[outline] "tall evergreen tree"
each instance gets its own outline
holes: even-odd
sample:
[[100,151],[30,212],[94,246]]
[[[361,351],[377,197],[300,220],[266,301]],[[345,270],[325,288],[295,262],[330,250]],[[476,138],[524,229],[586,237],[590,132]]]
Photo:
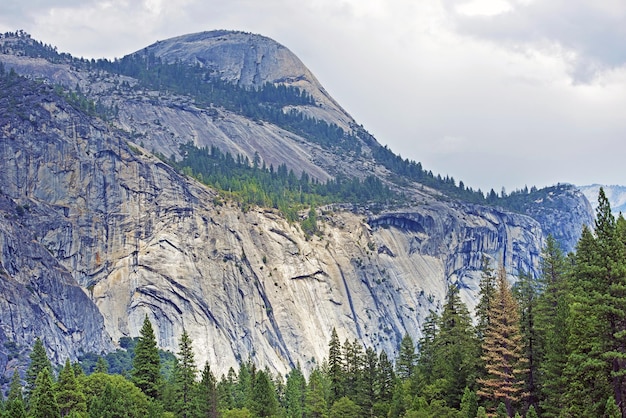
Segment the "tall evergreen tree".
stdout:
[[270,417],[276,414],[278,407],[278,403],[276,397],[276,391],[267,372],[262,370],[258,370],[255,375],[255,379],[253,385],[251,401],[250,403],[252,411],[256,417]]
[[224,374],[217,385],[218,399],[218,410],[227,410],[235,408],[235,396],[236,374],[232,366],[225,377]]
[[44,367],[38,376],[35,382],[34,388],[31,394],[29,405],[29,417],[34,418],[60,418],[60,414],[54,391],[53,384],[50,372],[48,368]]
[[287,377],[285,392],[285,407],[288,418],[302,418],[304,413],[306,389],[306,380],[298,363],[297,367],[291,370]]
[[305,409],[307,418],[322,418],[327,416],[328,410],[328,403],[330,383],[326,381],[326,378],[320,370],[317,368],[311,372],[307,388],[305,400]]
[[425,392],[427,386],[433,383],[436,355],[436,341],[440,319],[438,314],[431,309],[424,322],[422,328],[422,336],[419,341],[418,354],[416,361],[416,372],[412,384],[413,394],[421,394]]
[[626,306],[623,302],[626,298],[626,249],[613,214],[602,187],[599,194],[595,225],[595,238],[588,230],[584,230],[577,247],[576,262],[571,282],[570,337],[570,353],[566,370],[569,381],[567,396],[570,403],[570,412],[596,415],[604,412],[607,387],[622,412],[626,417]]
[[48,357],[46,351],[40,338],[37,337],[33,346],[32,352],[30,354],[30,362],[26,372],[26,386],[25,390],[27,401],[29,401],[31,393],[33,392],[37,378],[43,369],[47,368],[50,374],[52,371],[52,366]]
[[197,388],[199,392],[197,396],[199,408],[199,416],[203,418],[218,418],[219,414],[218,409],[218,396],[216,379],[211,370],[209,363],[207,361],[202,372],[200,382]]
[[524,390],[526,394],[525,400],[527,404],[525,410],[531,405],[538,405],[539,401],[539,367],[542,355],[539,339],[539,332],[536,322],[538,297],[540,290],[540,283],[527,272],[520,271],[517,283],[515,284],[514,293],[519,307],[520,325],[520,330],[522,337],[523,354],[526,360],[527,368],[527,373],[524,379],[525,383]]
[[11,381],[7,398],[7,401],[11,401],[18,400],[23,402],[23,398],[21,382],[20,375],[17,369],[15,369]]
[[526,367],[519,327],[519,312],[508,283],[505,268],[501,266],[498,271],[496,292],[490,304],[488,313],[489,323],[485,333],[482,345],[483,359],[485,366],[486,377],[478,380],[479,389],[477,394],[496,403],[502,402],[505,406],[509,416],[513,416],[514,406],[521,400],[523,393],[523,375],[526,371]]
[[81,414],[86,413],[87,407],[84,395],[76,380],[73,367],[71,365],[69,359],[67,359],[64,367],[59,374],[56,389],[56,397],[61,416],[64,417],[74,413]]
[[333,402],[345,395],[344,382],[345,377],[344,374],[344,366],[341,345],[335,328],[333,328],[331,335],[331,339],[329,343],[328,372],[331,385],[331,402]]
[[374,416],[374,405],[378,398],[377,388],[379,369],[378,360],[378,356],[372,347],[367,347],[363,359],[361,377],[358,383],[357,395],[355,401],[361,408],[365,416]]
[[396,361],[396,374],[398,378],[406,380],[410,379],[413,374],[416,363],[417,356],[415,352],[415,346],[411,337],[407,334],[405,334],[400,344],[398,357]]
[[195,407],[195,399],[194,395],[196,391],[195,387],[196,383],[197,370],[195,363],[191,340],[184,328],[179,344],[179,350],[177,354],[177,361],[174,370],[174,384],[175,402],[174,407],[175,411],[179,417],[186,418],[191,417]]
[[473,386],[477,376],[478,368],[479,345],[469,312],[465,304],[461,301],[458,288],[452,284],[448,289],[446,300],[439,322],[438,331],[435,338],[434,347],[433,375],[429,380],[438,381],[446,404],[454,408],[459,408],[465,388]]
[[376,392],[377,391],[378,400],[383,403],[390,402],[392,398],[396,379],[392,363],[389,359],[386,352],[382,350],[379,355],[378,364],[379,365],[377,378],[378,380]]
[[346,396],[354,400],[357,400],[359,388],[361,384],[364,359],[363,358],[363,347],[358,340],[355,339],[351,344],[347,339],[344,344],[345,380],[345,390]]
[[570,416],[601,416],[606,398],[611,389],[607,380],[608,371],[606,362],[603,358],[605,340],[601,337],[608,335],[609,331],[609,324],[597,317],[601,292],[599,285],[599,277],[596,245],[596,241],[589,229],[585,225],[577,245],[574,270],[570,280],[568,327],[569,331],[568,344],[568,356],[564,374],[566,381],[564,397]]
[[4,415],[2,415],[2,408],[0,408],[0,416],[8,418],[25,418],[26,414],[20,377],[18,370],[15,368],[10,385],[9,392],[4,407],[5,410]]
[[146,314],[135,349],[135,355],[133,359],[133,368],[131,374],[131,381],[149,397],[157,400],[160,396],[160,392],[162,384],[162,380],[160,372],[160,359],[155,336],[151,323]]
[[496,294],[497,281],[493,270],[490,266],[489,259],[483,255],[481,262],[481,277],[479,285],[479,301],[476,307],[477,327],[476,325],[477,334],[481,342],[484,338],[490,323],[490,310],[491,302]]
[[568,351],[567,347],[568,335],[568,319],[569,307],[567,297],[567,281],[568,273],[566,260],[556,240],[550,235],[542,252],[541,265],[541,293],[537,301],[536,320],[538,355],[538,385],[540,390],[539,405],[545,418],[557,418],[565,408],[564,398],[562,393],[566,383],[563,374],[567,361]]
[[252,388],[255,377],[256,370],[254,365],[249,361],[240,365],[234,389],[234,403],[236,408],[244,408],[249,406],[252,393]]

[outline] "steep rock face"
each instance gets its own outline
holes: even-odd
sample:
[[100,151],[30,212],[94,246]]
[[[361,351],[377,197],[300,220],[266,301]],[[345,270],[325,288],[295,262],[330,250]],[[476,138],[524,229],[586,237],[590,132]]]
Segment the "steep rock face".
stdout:
[[[65,275],[53,283],[79,283],[85,290],[69,296],[59,290],[54,292],[72,300],[71,305],[100,311],[101,315],[62,311],[64,325],[70,321],[64,315],[97,319],[87,324],[69,326],[90,341],[83,349],[106,350],[122,336],[137,336],[145,314],[154,322],[160,347],[175,351],[183,328],[191,335],[199,364],[208,360],[219,374],[249,358],[283,373],[298,362],[307,368],[325,357],[331,330],[336,326],[341,338],[359,339],[362,343],[394,353],[405,331],[418,338],[423,318],[443,300],[448,283],[461,282],[464,299],[471,303],[475,298],[480,257],[484,254],[496,261],[504,259],[513,274],[520,265],[533,270],[541,243],[541,231],[533,219],[476,206],[428,203],[402,211],[369,217],[347,212],[327,213],[321,216],[319,236],[307,237],[297,225],[290,224],[273,211],[256,209],[245,213],[207,189],[184,178],[143,151],[130,151],[122,133],[89,119],[42,87],[23,96],[14,113],[6,113],[0,126],[4,134],[0,157],[6,163],[0,168],[6,196],[21,205],[38,209],[29,211],[27,229],[50,255],[50,263],[58,263]],[[61,349],[52,348],[56,360],[67,354],[76,332],[57,335],[43,327],[39,330],[46,339],[62,338]],[[7,268],[11,255],[3,251],[4,286],[16,280],[14,270]],[[15,303],[14,291],[2,293],[3,304]],[[18,109],[30,101],[30,117],[22,118]],[[16,332],[4,332],[6,341],[17,339]],[[28,327],[27,319],[18,321]]]
[[564,252],[573,251],[581,235],[583,225],[593,227],[594,221],[593,209],[584,194],[571,184],[560,184],[551,188],[545,197],[529,203],[525,206],[523,212],[537,220],[541,225],[545,234],[551,234],[561,245]]
[[[0,350],[0,375],[9,375],[7,367],[11,360],[19,365],[26,360],[26,354],[36,337],[41,337],[53,362],[60,363],[67,358],[74,360],[80,352],[98,352],[111,350],[114,346],[104,327],[103,317],[84,289],[79,286],[68,269],[63,266],[37,238],[36,229],[31,226],[31,221],[50,209],[36,204],[24,207],[17,205],[5,196],[0,194],[0,340],[3,344],[9,342],[14,344],[12,351],[4,344]],[[12,364],[11,369],[17,364]]]

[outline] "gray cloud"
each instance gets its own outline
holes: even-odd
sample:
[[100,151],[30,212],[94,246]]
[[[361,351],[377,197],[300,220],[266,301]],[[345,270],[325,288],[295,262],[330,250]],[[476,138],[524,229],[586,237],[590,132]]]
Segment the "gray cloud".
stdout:
[[456,9],[460,2],[453,0],[446,2],[447,8],[455,23],[457,30],[461,33],[492,41],[499,44],[518,45],[538,49],[550,49],[550,53],[558,53],[556,46],[562,49],[562,55],[571,62],[571,75],[578,81],[590,81],[599,71],[624,66],[626,62],[626,3],[620,1],[610,0],[598,2],[587,0],[548,0],[524,2],[517,1],[512,4],[512,10],[492,16],[470,16],[459,13]]

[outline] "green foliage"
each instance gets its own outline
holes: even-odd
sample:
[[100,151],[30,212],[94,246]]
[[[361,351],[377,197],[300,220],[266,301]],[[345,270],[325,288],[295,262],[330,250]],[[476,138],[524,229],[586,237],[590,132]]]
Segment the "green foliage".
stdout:
[[312,371],[310,376],[305,398],[305,412],[307,417],[318,418],[326,417],[328,412],[328,401],[330,394],[330,382],[318,368],[317,368]]
[[300,418],[303,416],[305,408],[305,399],[307,383],[298,363],[296,368],[291,370],[287,377],[285,392],[285,407],[288,418]]
[[398,358],[396,362],[396,375],[401,379],[408,379],[412,376],[416,362],[417,356],[415,352],[415,346],[411,337],[406,333],[400,343]]
[[87,407],[85,397],[77,382],[73,369],[68,359],[66,362],[64,367],[59,374],[56,389],[56,399],[62,416],[64,417],[73,413],[81,414],[86,413]]
[[201,380],[197,386],[197,394],[198,412],[201,417],[212,418],[216,418],[219,416],[218,407],[218,400],[217,381],[211,370],[209,363],[207,361],[201,375]]
[[278,402],[276,396],[276,390],[268,374],[262,370],[256,372],[253,384],[250,402],[250,411],[257,417],[270,417],[276,414],[278,407]]
[[567,363],[568,350],[567,346],[569,337],[568,320],[569,311],[567,282],[569,274],[565,258],[555,239],[550,235],[542,252],[540,283],[542,291],[537,302],[536,328],[538,349],[540,401],[539,405],[542,410],[542,416],[557,418],[565,407],[565,400],[562,395],[563,389],[567,384],[563,373]]
[[37,377],[33,390],[32,390],[29,402],[29,416],[33,418],[60,418],[60,414],[59,407],[57,402],[50,372],[48,368],[44,367]]
[[140,336],[134,351],[132,375],[132,382],[148,396],[153,399],[158,399],[160,395],[160,389],[162,384],[162,380],[160,372],[160,358],[152,325],[146,315],[140,332]]
[[[459,409],[465,389],[474,385],[478,370],[479,345],[468,309],[460,298],[458,288],[450,285],[442,314],[438,319],[435,333],[427,348],[430,358],[430,366],[426,368],[418,366],[419,379],[422,383],[425,397],[430,402],[435,399],[445,401],[446,405]],[[417,365],[421,365],[421,359]]]
[[273,166],[261,167],[251,164],[247,157],[238,156],[234,157],[229,153],[222,153],[217,147],[199,148],[189,143],[180,146],[180,152],[183,157],[181,161],[160,157],[166,162],[185,174],[194,177],[200,181],[221,191],[227,196],[241,202],[244,208],[254,205],[279,209],[289,221],[298,221],[298,210],[303,207],[310,206],[308,216],[302,223],[303,228],[309,235],[317,232],[317,215],[313,208],[325,204],[338,202],[365,203],[384,203],[395,200],[397,196],[375,176],[371,175],[362,180],[354,178],[350,179],[341,176],[323,183],[311,178],[304,171],[299,178],[282,163],[275,171]]
[[195,363],[191,340],[184,329],[179,344],[179,350],[177,354],[177,361],[174,368],[174,375],[173,389],[174,401],[172,407],[177,416],[185,418],[190,417],[195,407],[194,400],[194,395],[196,391],[196,380],[197,370]]
[[50,374],[52,370],[52,366],[46,352],[41,339],[37,338],[33,346],[30,356],[30,362],[26,372],[26,398],[29,399],[35,387],[38,376],[44,369],[48,369]]
[[333,403],[329,413],[329,418],[359,418],[363,417],[363,412],[359,406],[353,401],[347,397],[342,397]]
[[85,393],[89,407],[89,416],[93,418],[125,417],[134,418],[141,418],[149,416],[155,416],[149,412],[155,410],[148,398],[143,392],[132,383],[119,375],[109,375],[102,373],[94,373],[88,376],[82,376],[80,381]]
[[478,399],[476,394],[467,387],[464,390],[463,396],[461,400],[459,415],[459,418],[475,418],[477,414],[478,410]]
[[344,384],[345,379],[344,372],[343,355],[342,357],[341,345],[335,328],[333,328],[329,345],[328,368],[329,372],[330,388],[331,394],[330,401],[333,402],[343,397],[345,393]]

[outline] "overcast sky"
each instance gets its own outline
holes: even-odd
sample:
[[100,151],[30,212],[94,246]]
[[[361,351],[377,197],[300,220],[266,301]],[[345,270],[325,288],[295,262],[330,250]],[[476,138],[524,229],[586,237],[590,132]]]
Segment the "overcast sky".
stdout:
[[550,185],[562,182],[584,185],[594,183],[626,185],[626,0],[310,0],[305,2],[293,0],[0,0],[0,32],[23,29],[37,39],[80,58],[120,57],[163,39],[188,33],[219,29],[241,30],[265,35],[286,46],[300,58],[338,102],[380,142],[405,157],[422,162],[423,167],[484,191]]

